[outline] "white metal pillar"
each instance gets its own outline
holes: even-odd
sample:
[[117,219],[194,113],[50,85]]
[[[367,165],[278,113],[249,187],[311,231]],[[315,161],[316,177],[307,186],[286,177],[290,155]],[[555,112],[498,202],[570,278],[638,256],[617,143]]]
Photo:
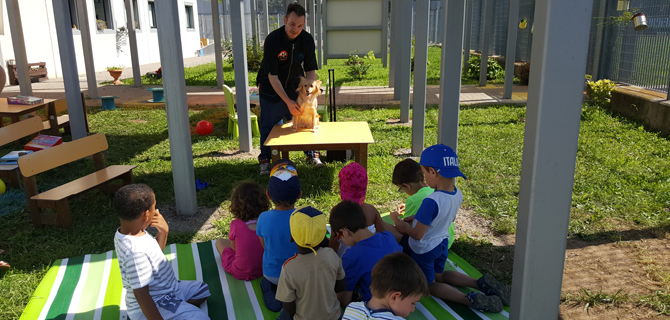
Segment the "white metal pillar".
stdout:
[[21,95],[32,95],[32,91],[31,80],[29,74],[29,69],[28,65],[23,32],[19,3],[19,0],[6,0],[7,8],[7,15],[9,20],[10,30],[14,52],[20,90]]
[[322,67],[322,56],[324,56],[322,42],[323,44],[323,27],[326,27],[322,23],[322,5],[321,0],[315,0],[316,4],[316,34],[315,41],[316,39],[317,60],[318,68],[321,69]]
[[71,22],[69,6],[67,0],[53,0],[54,20],[58,41],[59,52],[62,66],[64,87],[65,91],[73,141],[87,136],[86,127],[86,120],[80,94],[81,90],[79,81]]
[[426,102],[427,68],[428,39],[429,35],[430,0],[416,0],[416,7],[415,47],[413,104],[412,113],[412,144],[411,151],[413,156],[420,156],[423,150],[424,146],[425,116]]
[[444,8],[443,34],[441,60],[441,75],[438,123],[437,143],[441,143],[451,147],[455,150],[458,150],[459,115],[460,104],[462,58],[462,51],[464,39],[465,1],[461,0],[448,0]]
[[227,0],[223,0],[222,3],[223,13],[222,11],[223,18],[221,22],[223,26],[224,39],[227,41],[230,41],[230,31],[228,27],[228,24],[226,20],[226,15],[228,14],[229,16],[229,11],[230,11],[227,5]]
[[220,18],[219,11],[218,0],[211,0],[212,19],[213,25],[214,42],[216,70],[217,76],[217,87],[221,89],[224,83],[224,78],[222,56],[222,47],[220,23],[219,16]]
[[98,97],[97,83],[96,79],[94,62],[90,32],[90,27],[88,17],[88,13],[86,1],[76,2],[76,8],[80,33],[85,64],[87,83],[88,87],[87,89],[89,97]]
[[386,68],[388,63],[388,24],[389,0],[382,0],[382,52],[381,50],[383,68]]
[[510,0],[508,27],[507,45],[505,59],[505,75],[503,99],[511,99],[512,95],[514,72],[518,24],[519,8],[519,0]]
[[252,149],[252,142],[250,118],[249,91],[247,67],[247,60],[244,18],[244,0],[230,0],[231,18],[233,45],[233,51],[234,61],[238,61],[234,65],[236,95],[235,95],[237,107],[239,130],[239,139],[240,151],[249,153]]
[[[391,16],[390,45],[389,56],[390,61],[389,70],[389,87],[392,88],[398,87],[396,84],[396,78],[395,76],[397,68],[398,54],[397,42],[399,37],[397,37],[398,23],[398,10],[399,0],[390,0],[391,10]],[[399,93],[397,96],[394,88],[394,95],[393,99],[398,101],[399,97]]]
[[490,43],[492,38],[493,30],[493,11],[495,4],[494,0],[481,0],[485,2],[485,18],[482,23],[483,33],[480,70],[479,86],[486,86],[487,74],[487,68],[488,58],[490,51]]
[[466,23],[465,28],[465,37],[464,41],[465,41],[463,50],[464,52],[464,59],[463,66],[464,69],[468,67],[468,63],[470,56],[471,40],[472,30],[473,10],[473,6],[474,0],[467,0],[466,12],[465,19]]
[[410,97],[411,75],[412,28],[413,8],[413,1],[403,0],[402,3],[402,10],[400,14],[403,21],[402,28],[400,31],[401,37],[399,70],[400,80],[400,122],[405,123],[409,122],[410,110]]
[[256,7],[256,0],[250,0],[250,17],[252,36],[252,44],[253,42],[252,48],[254,56],[258,56],[258,46],[259,44],[258,39],[259,41],[258,32],[258,19]]
[[[133,87],[142,87],[141,76],[141,72],[138,53],[137,46],[136,28],[135,27],[134,20],[135,14],[134,9],[135,9],[130,0],[124,0],[125,4],[128,36],[131,56],[131,60],[133,75],[134,82]],[[90,87],[90,81],[89,84]]]
[[159,50],[162,69],[162,78],[165,91],[165,105],[167,116],[170,150],[177,214],[182,215],[194,215],[197,211],[197,198],[196,198],[194,169],[185,81],[181,38],[180,33],[179,15],[181,11],[177,1],[155,1]]
[[522,161],[517,230],[513,274],[513,287],[510,314],[510,319],[558,319],[563,271],[577,151],[582,101],[582,95],[592,10],[592,0],[537,0],[534,20],[538,23],[532,50],[534,69],[531,68]]
[[266,32],[265,36],[267,37],[272,31],[270,28],[269,15],[269,11],[268,13],[269,7],[268,2],[270,1],[268,0],[263,0],[264,8],[264,23],[266,28]]
[[306,0],[306,14],[307,16],[306,27],[309,33],[312,34],[314,33],[314,23],[315,19],[314,12],[314,1],[312,0]]

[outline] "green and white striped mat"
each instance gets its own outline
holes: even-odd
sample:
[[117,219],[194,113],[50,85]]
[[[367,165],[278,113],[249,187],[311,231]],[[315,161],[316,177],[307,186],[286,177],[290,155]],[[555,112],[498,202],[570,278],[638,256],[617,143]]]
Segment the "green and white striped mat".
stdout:
[[[118,262],[114,250],[99,254],[94,254],[57,260],[49,270],[31,298],[20,319],[72,319],[76,320],[105,319],[127,319],[123,290]],[[220,256],[215,247],[215,241],[186,244],[174,244],[167,246],[164,252],[180,280],[197,280],[207,282],[212,296],[200,307],[208,313],[211,319],[276,319],[279,313],[269,311],[264,304],[260,287],[260,279],[249,281],[237,280],[223,270],[220,263]],[[437,298],[431,297],[422,299],[408,319],[487,319],[496,320],[508,318],[508,307],[502,313],[492,314],[484,314],[461,305],[443,301]],[[482,275],[458,256],[450,252],[446,269],[466,273],[476,278]]]

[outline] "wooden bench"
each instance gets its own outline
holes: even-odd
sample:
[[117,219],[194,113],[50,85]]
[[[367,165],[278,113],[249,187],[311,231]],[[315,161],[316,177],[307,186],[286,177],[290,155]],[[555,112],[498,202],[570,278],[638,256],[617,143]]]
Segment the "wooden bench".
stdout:
[[[39,117],[34,117],[2,127],[0,127],[0,146],[14,142],[22,138],[33,135],[34,136],[44,128],[41,120]],[[13,187],[18,188],[20,187],[20,173],[18,165],[4,165],[0,165],[0,178],[5,178],[9,180]],[[3,153],[0,157],[5,155]]]
[[[46,62],[39,62],[37,63],[28,63],[29,73],[30,79],[31,77],[31,82],[42,81],[48,79],[48,74],[46,66]],[[8,61],[7,66],[7,72],[9,76],[9,83],[12,85],[19,85],[18,76],[18,72],[15,64],[10,64]]]
[[[64,128],[66,133],[70,133],[70,121],[68,114],[63,114],[63,112],[67,111],[67,103],[66,99],[60,99],[49,103],[45,109],[47,120],[43,122],[43,133],[50,135],[60,135],[60,129]],[[84,94],[81,92],[81,100],[85,118],[86,128],[86,132],[89,132],[89,126],[85,103]]]
[[[133,183],[132,170],[137,166],[129,165],[117,165],[106,167],[102,152],[108,149],[107,139],[103,133],[93,135],[24,156],[19,158],[18,164],[24,179],[24,184],[29,204],[32,223],[37,227],[46,224],[58,225],[65,228],[71,228],[72,224],[69,207],[68,200],[96,188],[106,194],[112,194],[122,186]],[[38,191],[35,175],[92,155],[96,172],[50,190],[40,193]],[[56,214],[42,212],[42,208],[56,209]],[[111,184],[110,181],[123,179],[123,184]]]

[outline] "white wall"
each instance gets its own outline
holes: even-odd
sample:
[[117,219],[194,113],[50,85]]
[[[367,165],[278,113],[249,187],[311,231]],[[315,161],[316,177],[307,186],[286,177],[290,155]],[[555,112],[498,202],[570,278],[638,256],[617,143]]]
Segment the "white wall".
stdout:
[[[62,77],[62,73],[53,10],[53,0],[20,0],[20,8],[28,63],[45,62],[50,78]],[[96,71],[105,71],[108,66],[116,65],[131,66],[130,48],[128,38],[121,52],[117,54],[115,31],[110,29],[102,31],[97,31],[93,0],[86,0],[88,12],[89,27]],[[160,62],[157,32],[155,28],[149,28],[150,20],[147,0],[138,0],[138,5],[140,28],[137,32],[138,53],[140,64]],[[196,51],[200,49],[197,4],[195,0],[177,0],[181,9],[180,21],[183,57],[189,57],[194,56]],[[6,69],[6,60],[14,58],[14,54],[5,0],[0,0],[1,4],[0,53],[0,62]],[[115,29],[126,25],[126,17],[124,0],[110,0],[113,20]],[[81,75],[85,75],[85,69],[80,30],[73,30],[78,72]],[[186,29],[185,3],[193,6],[194,29]]]

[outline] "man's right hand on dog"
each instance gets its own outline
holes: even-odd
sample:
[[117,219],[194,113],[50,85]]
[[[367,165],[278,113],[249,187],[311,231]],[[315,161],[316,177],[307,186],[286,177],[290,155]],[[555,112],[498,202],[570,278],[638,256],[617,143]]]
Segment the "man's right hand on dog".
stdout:
[[303,112],[302,111],[299,104],[295,101],[294,100],[290,100],[287,104],[289,110],[292,115],[297,116],[302,115]]

